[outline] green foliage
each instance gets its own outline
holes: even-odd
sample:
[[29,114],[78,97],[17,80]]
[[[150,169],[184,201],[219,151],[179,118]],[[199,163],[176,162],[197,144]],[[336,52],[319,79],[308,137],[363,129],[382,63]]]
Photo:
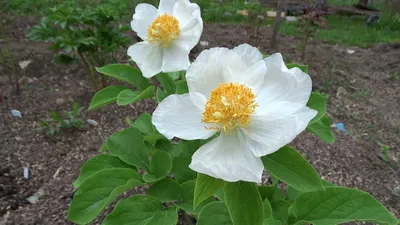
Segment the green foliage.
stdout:
[[129,26],[118,25],[120,18],[117,13],[113,8],[104,6],[93,8],[82,8],[75,6],[63,6],[50,8],[39,24],[31,28],[27,36],[30,40],[50,42],[52,44],[50,48],[54,53],[58,53],[52,62],[65,63],[71,63],[75,61],[74,59],[79,58],[87,73],[92,83],[94,89],[98,90],[101,86],[106,87],[106,80],[100,75],[95,73],[92,66],[102,66],[111,62],[116,61],[115,56],[115,52],[122,48],[126,48],[131,41],[125,33],[129,28]]
[[198,206],[201,202],[212,196],[213,196],[213,194],[224,186],[224,181],[219,179],[214,178],[203,174],[198,173],[197,176],[196,184],[194,194],[194,208]]
[[75,129],[79,129],[83,126],[83,122],[80,116],[83,107],[81,107],[76,103],[74,103],[70,111],[64,111],[63,117],[59,112],[55,111],[49,111],[49,118],[42,120],[39,121],[39,126],[40,126],[37,130],[42,131],[40,132],[45,132],[50,135],[54,135],[63,131],[71,130]]
[[268,172],[296,189],[304,192],[309,191],[324,190],[319,177],[317,173],[313,167],[295,150],[291,147],[285,146],[276,152],[272,154],[262,157],[264,165]]
[[178,217],[177,213],[176,208],[169,208],[166,210],[163,209],[162,203],[158,200],[149,196],[141,195],[138,195],[119,201],[112,213],[106,217],[107,218],[103,221],[103,225],[127,224],[130,222],[135,222],[134,224],[144,224],[176,225],[178,221]]
[[[74,196],[69,209],[68,218],[77,224],[86,224],[93,220],[100,212],[123,192],[131,190],[139,186],[146,186],[146,195],[135,195],[119,201],[112,212],[103,220],[103,224],[110,225],[130,224],[159,225],[174,225],[178,223],[178,209],[182,214],[189,222],[193,216],[199,225],[239,225],[243,224],[262,225],[286,225],[310,223],[320,225],[337,224],[356,220],[373,221],[382,224],[394,225],[398,222],[379,202],[366,193],[353,189],[340,188],[320,178],[314,168],[293,148],[285,146],[276,152],[261,158],[266,169],[272,180],[272,185],[258,185],[247,182],[228,182],[195,172],[189,168],[193,153],[209,140],[168,140],[160,134],[152,123],[152,115],[144,113],[134,119],[126,120],[130,127],[119,131],[107,138],[101,149],[104,153],[90,159],[83,165],[80,175],[74,184],[78,189]],[[99,91],[94,97],[89,108],[95,109],[113,102],[125,105],[143,98],[152,98],[156,89],[156,100],[160,101],[169,95],[177,93],[184,94],[189,90],[183,72],[158,74],[157,78],[162,87],[157,89],[147,80],[142,78],[140,72],[129,65],[115,64],[108,66],[97,68],[99,72],[134,86],[134,90],[124,86],[112,86]],[[327,97],[317,93],[312,93],[307,105],[318,111],[318,115],[308,125],[307,130],[328,142],[333,141],[329,120],[326,116]],[[306,72],[309,67],[293,63],[288,65],[289,68],[297,67]],[[282,189],[282,182],[286,183],[287,189]]]
[[230,183],[226,182],[224,186],[224,192],[225,202],[227,206],[229,213],[234,224],[243,224],[262,225],[264,220],[264,209],[262,200],[260,194],[257,189],[256,185],[254,183],[240,182]]
[[395,225],[400,223],[400,221],[394,217],[387,211],[383,205],[367,193],[354,189],[338,187],[329,187],[324,191],[320,191],[300,194],[296,199],[289,211],[290,215],[289,224],[306,223],[310,223],[316,225],[321,225],[338,224],[358,220],[373,222],[377,224],[382,224]]
[[91,101],[89,108],[89,110],[93,110],[101,107],[107,104],[109,104],[117,101],[118,97],[119,94],[123,91],[128,89],[128,87],[122,86],[109,86],[100,91],[95,94]]

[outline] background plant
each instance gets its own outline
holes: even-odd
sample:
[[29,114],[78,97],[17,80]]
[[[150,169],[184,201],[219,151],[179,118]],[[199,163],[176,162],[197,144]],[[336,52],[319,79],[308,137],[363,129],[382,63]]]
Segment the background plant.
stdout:
[[72,129],[80,129],[83,125],[83,121],[80,117],[81,112],[83,109],[83,107],[81,107],[76,103],[74,103],[70,111],[64,111],[64,115],[56,111],[49,111],[49,118],[42,120],[39,121],[39,126],[38,130],[42,132],[45,132],[50,135],[54,135],[62,131],[64,131]]
[[69,64],[79,60],[85,69],[91,81],[94,90],[98,90],[103,87],[107,86],[107,79],[93,70],[94,66],[102,66],[116,61],[116,53],[119,49],[127,47],[131,41],[124,33],[129,29],[129,25],[119,25],[120,18],[113,8],[106,6],[102,6],[95,8],[82,8],[75,6],[61,6],[63,7],[52,8],[47,12],[46,16],[42,18],[41,22],[29,31],[28,38],[35,41],[47,41],[52,43],[50,49],[56,54],[52,62]]

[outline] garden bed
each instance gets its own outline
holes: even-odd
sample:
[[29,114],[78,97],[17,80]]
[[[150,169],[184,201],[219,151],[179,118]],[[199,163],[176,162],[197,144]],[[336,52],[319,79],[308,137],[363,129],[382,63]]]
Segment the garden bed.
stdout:
[[[155,104],[148,101],[140,102],[131,107],[119,107],[114,104],[92,112],[86,111],[93,94],[83,70],[79,65],[69,66],[51,64],[52,54],[44,43],[33,43],[24,39],[28,29],[39,20],[33,17],[17,17],[5,26],[12,51],[17,61],[28,60],[32,61],[21,73],[29,79],[19,95],[15,95],[7,84],[1,84],[7,98],[0,106],[0,224],[73,224],[65,220],[69,203],[74,193],[73,182],[78,175],[80,166],[89,158],[97,154],[104,139],[109,135],[127,126],[124,118],[129,117],[134,118],[142,112],[153,112]],[[309,134],[303,134],[292,143],[315,167],[323,178],[336,184],[368,191],[399,217],[400,199],[400,171],[398,167],[400,158],[400,98],[398,91],[400,87],[399,69],[400,44],[380,44],[368,49],[346,47],[313,41],[308,50],[306,60],[302,63],[310,65],[310,74],[313,79],[313,89],[329,95],[328,113],[333,123],[344,123],[348,133],[336,132],[336,142],[330,145]],[[69,110],[74,101],[85,107],[82,120],[92,119],[98,122],[97,127],[86,123],[82,129],[51,136],[36,131],[40,119],[46,118],[49,110]],[[244,42],[252,44],[253,39],[245,26],[237,25],[214,24],[205,26],[202,41],[209,41],[209,47],[220,46],[233,47]],[[299,52],[296,48],[297,38],[288,36],[280,36],[278,48],[283,54],[286,61],[298,62]],[[269,48],[270,28],[265,27],[260,29],[261,38],[260,49],[269,54],[273,53]],[[39,190],[42,194],[35,205],[25,200]],[[381,153],[382,145],[390,146],[388,159],[384,160]],[[13,108],[22,112],[22,118],[13,117],[10,112]],[[22,174],[25,166],[29,171],[29,178],[25,179]],[[203,47],[197,47],[192,55],[196,56]],[[128,59],[122,52],[120,60]]]

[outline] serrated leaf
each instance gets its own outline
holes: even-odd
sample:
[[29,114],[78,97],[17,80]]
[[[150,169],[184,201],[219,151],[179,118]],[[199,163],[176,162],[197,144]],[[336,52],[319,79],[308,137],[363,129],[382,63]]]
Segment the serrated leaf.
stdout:
[[157,150],[152,156],[150,163],[150,169],[148,173],[144,174],[143,179],[145,182],[149,183],[158,181],[163,179],[168,175],[172,168],[172,160],[168,152]]
[[330,122],[327,116],[325,115],[318,121],[314,123],[307,126],[306,130],[310,132],[323,140],[328,143],[332,144],[334,141],[334,136],[331,129]]
[[107,147],[111,154],[118,157],[127,164],[135,166],[139,168],[142,168],[149,171],[149,161],[145,144],[144,146],[143,138],[139,130],[135,128],[129,128],[118,132],[109,137],[107,141]]
[[213,177],[208,176],[204,174],[198,173],[197,176],[194,194],[194,208],[195,208],[203,201],[207,199],[212,196],[213,196],[213,194],[224,186],[224,181]]
[[316,225],[324,225],[339,224],[354,221],[367,221],[379,224],[396,225],[400,223],[400,220],[396,219],[383,205],[369,194],[360,190],[340,187],[327,187],[325,191],[319,191],[300,194],[290,208],[289,213],[289,224],[304,223],[310,223]]
[[117,157],[111,155],[105,154],[101,154],[92,158],[85,162],[85,164],[81,167],[80,172],[80,174],[78,178],[74,183],[73,185],[77,188],[79,188],[84,181],[95,174],[101,170],[105,169],[118,168],[124,168],[135,169],[135,168],[127,164],[122,161]]
[[312,124],[320,120],[326,113],[327,97],[321,94],[314,92],[312,92],[308,102],[307,105],[309,107],[318,111],[318,114],[308,123],[311,124]]
[[197,225],[233,225],[233,223],[231,219],[230,218],[228,210],[225,204],[221,202],[212,202],[203,207],[198,216]]
[[315,170],[308,161],[303,158],[301,154],[294,149],[288,146],[285,146],[276,152],[266,156],[262,157],[263,164],[267,171],[279,179],[298,190],[304,192],[308,191],[323,190],[324,188],[321,183],[319,176]]
[[112,213],[107,216],[103,221],[102,225],[114,225],[129,224],[146,225],[152,218],[157,212],[162,212],[163,208],[162,203],[158,200],[150,196],[142,195],[137,195],[121,200],[117,203]]
[[117,97],[117,104],[120,105],[129,105],[129,104],[137,102],[141,100],[151,98],[154,96],[154,92],[155,88],[152,86],[151,86],[142,91],[143,90],[140,90],[134,91],[130,89],[125,90],[119,93],[119,94]]
[[142,76],[142,73],[137,69],[125,64],[112,64],[102,67],[95,67],[98,72],[103,74],[117,79],[131,84],[142,90],[144,90],[150,86],[150,84],[149,80]]
[[233,183],[226,182],[224,186],[224,191],[225,203],[227,206],[230,216],[232,220],[235,225],[247,224],[258,225],[263,225],[264,219],[264,209],[262,200],[255,183],[250,183],[241,181]]
[[97,92],[92,99],[89,108],[89,110],[93,110],[101,107],[107,104],[109,104],[116,101],[118,96],[120,92],[125,90],[129,88],[128,87],[122,86],[109,86]]
[[124,168],[115,168],[111,169],[106,169],[102,170],[85,180],[75,194],[68,211],[68,219],[79,224],[86,224],[93,220],[104,208],[117,198],[120,194],[142,183],[138,180],[142,179],[136,170]]
[[147,194],[156,198],[160,200],[160,201],[167,202],[183,200],[182,197],[182,192],[180,184],[174,180],[170,179],[165,179],[155,183],[147,190]]

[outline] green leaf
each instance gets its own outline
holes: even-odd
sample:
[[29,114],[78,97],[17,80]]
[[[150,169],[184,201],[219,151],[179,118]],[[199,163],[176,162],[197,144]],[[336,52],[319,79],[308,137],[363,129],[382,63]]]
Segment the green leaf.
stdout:
[[203,201],[212,196],[217,191],[224,186],[224,181],[213,177],[208,176],[204,174],[198,173],[197,176],[195,189],[194,194],[194,208],[195,208]]
[[107,216],[101,225],[116,225],[129,224],[146,225],[146,224],[153,225],[148,223],[157,212],[162,212],[163,208],[162,203],[158,200],[150,196],[142,195],[136,195],[122,200],[117,203],[112,213]]
[[173,165],[172,172],[175,179],[180,183],[195,179],[197,173],[189,168],[189,164],[191,163],[191,158],[192,157],[181,154],[180,156],[173,158]]
[[203,207],[198,216],[197,225],[233,225],[233,223],[231,219],[230,218],[228,210],[225,204],[221,202],[212,202]]
[[166,73],[172,78],[170,79],[176,80],[180,77],[180,73],[182,72],[179,71],[177,72],[170,72]]
[[139,168],[143,168],[149,172],[149,161],[146,147],[144,144],[142,134],[141,136],[140,131],[135,128],[129,128],[118,132],[109,137],[107,143],[107,147],[111,154],[116,156],[129,165],[133,165]]
[[276,186],[257,186],[257,188],[262,198],[263,199],[267,199],[270,201],[279,200],[283,200],[284,198],[284,194],[282,190]]
[[136,128],[142,133],[146,135],[153,135],[158,133],[155,127],[152,123],[152,117],[150,114],[146,113],[142,113],[134,122],[130,123],[131,126]]
[[117,157],[106,154],[101,154],[92,158],[85,162],[85,164],[81,167],[80,172],[78,179],[74,182],[74,187],[79,188],[84,181],[93,175],[101,170],[105,169],[116,168],[126,168],[135,169],[135,168],[127,164],[122,161]]
[[282,222],[281,221],[270,218],[269,218],[264,221],[264,225],[282,225]]
[[103,74],[117,79],[131,84],[142,90],[144,90],[150,86],[150,84],[149,80],[142,76],[142,73],[137,69],[125,64],[112,64],[102,67],[95,67],[98,72]]
[[273,219],[281,221],[283,224],[287,224],[288,216],[288,211],[291,204],[288,202],[284,200],[278,200],[276,201],[272,201],[271,204],[273,216]]
[[177,208],[175,207],[171,207],[164,211],[160,211],[155,213],[152,218],[151,217],[149,221],[147,221],[145,225],[175,225],[178,223],[178,219]]
[[324,187],[335,187],[336,185],[330,182],[323,179],[321,179],[321,181]]
[[128,89],[123,91],[119,93],[119,94],[117,97],[117,104],[120,105],[128,105],[132,103],[137,102],[144,99],[152,98],[154,95],[154,89],[156,89],[152,86],[151,86],[146,89],[142,91],[143,90],[132,91],[134,90]]
[[158,103],[162,102],[162,100],[163,100],[168,96],[164,91],[159,88],[157,88],[156,93],[156,98]]
[[163,138],[161,138],[156,142],[155,147],[161,150],[167,151],[171,156],[173,158],[179,156],[181,153],[181,149],[179,144],[172,144],[170,140]]
[[311,223],[315,225],[326,225],[346,223],[352,221],[366,221],[378,224],[396,225],[400,223],[400,220],[396,219],[383,205],[369,194],[360,190],[340,187],[327,187],[325,191],[319,191],[300,194],[295,201],[289,211],[289,224],[304,223]]
[[106,169],[102,170],[85,180],[75,194],[68,211],[68,219],[78,224],[86,224],[93,220],[103,209],[117,198],[120,194],[142,183],[138,180],[142,179],[136,170],[124,168],[115,168],[111,169]]
[[249,224],[254,225],[262,225],[264,220],[264,209],[262,200],[255,183],[250,183],[241,181],[233,183],[226,182],[224,186],[224,190],[225,202],[227,206],[230,216],[232,220],[235,225]]
[[286,65],[288,69],[290,69],[296,67],[303,71],[304,73],[308,73],[308,65],[302,65],[294,63],[290,63]]
[[318,114],[311,120],[309,124],[312,124],[320,120],[326,113],[327,97],[321,94],[314,92],[312,92],[308,102],[307,105],[309,107],[318,111]]
[[210,198],[204,201],[198,206],[194,209],[193,208],[194,192],[195,186],[195,182],[193,181],[187,181],[189,182],[182,183],[181,186],[181,191],[182,200],[175,203],[178,207],[192,214],[198,214],[204,206],[211,202],[212,202],[212,198]]
[[267,171],[279,179],[298,190],[303,192],[319,190],[323,190],[324,188],[321,183],[320,178],[315,170],[308,161],[303,158],[301,154],[294,149],[288,146],[284,146],[279,150],[272,154],[262,157],[262,160]]
[[334,141],[334,136],[331,129],[330,122],[327,116],[325,115],[318,121],[312,124],[308,125],[309,126],[305,129],[320,138],[328,143],[332,144]]
[[52,62],[52,63],[57,64],[62,64],[67,65],[75,63],[78,61],[77,58],[71,56],[66,54],[61,54],[63,53],[59,54],[58,54],[53,57]]
[[121,91],[128,89],[128,87],[122,86],[110,86],[101,90],[96,93],[91,101],[89,108],[89,110],[93,110],[101,107],[107,104],[109,104],[116,101],[117,99],[117,97]]
[[301,192],[292,187],[288,185],[286,193],[286,200],[290,202],[294,201]]
[[168,175],[172,168],[172,161],[170,156],[168,152],[162,151],[156,151],[152,156],[150,163],[150,171],[143,176],[143,180],[148,183],[155,182],[163,179]]
[[268,199],[266,199],[263,201],[264,211],[264,218],[273,218],[272,211],[272,209],[270,203]]
[[176,94],[184,94],[189,92],[188,89],[187,83],[186,80],[180,80],[176,82]]
[[182,200],[182,190],[180,184],[174,180],[170,179],[165,179],[155,183],[147,190],[147,194],[156,198],[164,202],[168,202]]
[[156,78],[162,86],[164,91],[167,95],[175,94],[176,90],[176,87],[175,82],[169,75],[164,73],[159,73],[161,74],[156,75]]

